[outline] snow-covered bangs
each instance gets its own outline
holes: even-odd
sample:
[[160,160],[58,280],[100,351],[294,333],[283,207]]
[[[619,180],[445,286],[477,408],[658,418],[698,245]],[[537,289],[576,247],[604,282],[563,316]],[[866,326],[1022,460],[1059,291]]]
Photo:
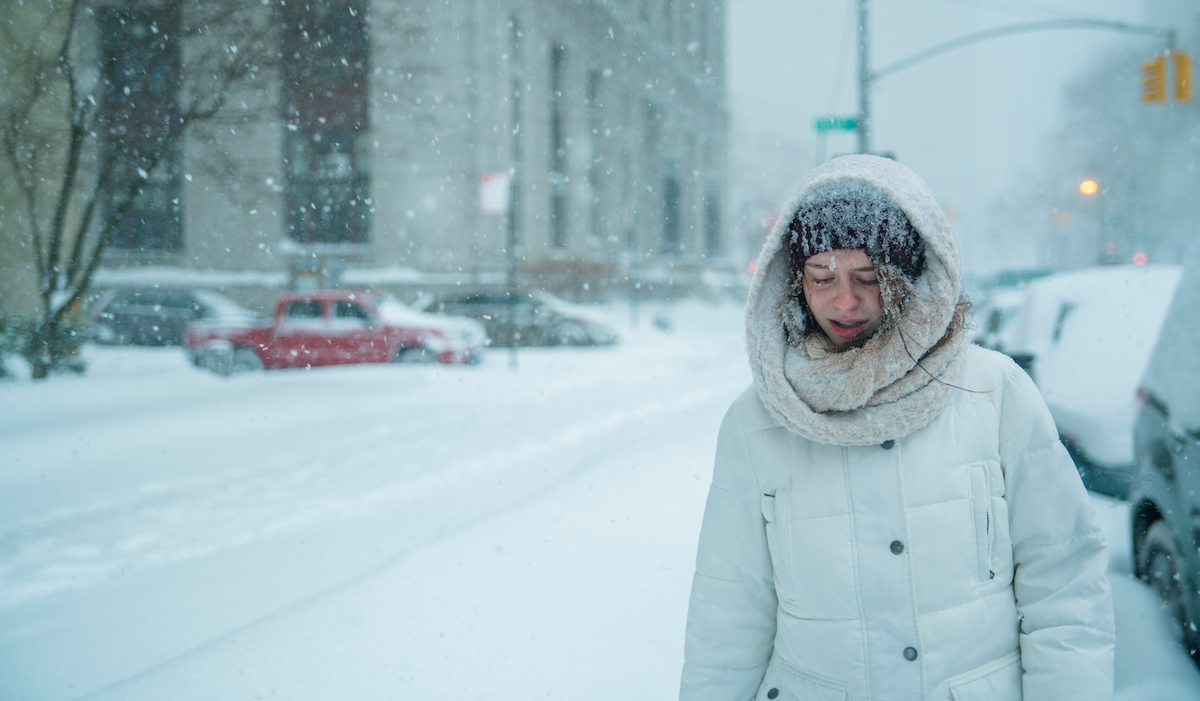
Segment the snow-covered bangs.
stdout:
[[824,182],[807,192],[800,202],[788,228],[787,244],[793,273],[800,274],[807,258],[819,253],[842,249],[862,249],[875,265],[894,265],[910,279],[916,279],[924,269],[924,242],[901,208],[881,189],[860,180],[844,179]]

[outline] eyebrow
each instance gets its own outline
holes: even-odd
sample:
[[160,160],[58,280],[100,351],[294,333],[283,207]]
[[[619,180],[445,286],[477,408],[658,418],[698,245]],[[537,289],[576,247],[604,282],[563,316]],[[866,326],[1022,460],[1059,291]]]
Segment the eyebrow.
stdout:
[[[851,272],[875,272],[875,268],[873,265],[869,265],[851,269]],[[824,270],[829,270],[831,266],[819,264],[812,262],[806,262],[805,267],[811,267]]]

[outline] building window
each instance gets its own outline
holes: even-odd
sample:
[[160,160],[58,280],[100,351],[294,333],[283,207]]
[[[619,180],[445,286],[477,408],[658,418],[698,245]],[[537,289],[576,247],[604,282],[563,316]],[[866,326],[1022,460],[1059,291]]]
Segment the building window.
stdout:
[[368,176],[361,171],[360,145],[365,136],[352,131],[339,132],[314,129],[298,129],[286,133],[287,183],[285,190],[288,236],[301,243],[340,244],[366,243],[369,229]]
[[360,244],[368,242],[370,223],[369,131],[367,116],[369,47],[366,0],[312,0],[281,5],[282,81],[281,112],[287,124],[284,143],[286,227],[288,237],[304,244]]
[[550,104],[550,209],[551,243],[554,248],[567,248],[567,206],[568,202],[567,147],[564,131],[564,106],[563,75],[565,68],[565,47],[556,44],[550,51],[550,72],[549,98]]
[[705,252],[708,257],[718,257],[722,252],[722,244],[720,232],[721,221],[720,192],[718,178],[710,177],[706,180],[704,201],[705,227]]
[[681,227],[681,194],[678,170],[678,162],[669,158],[663,183],[663,253],[678,253],[682,251]]
[[589,237],[594,245],[598,245],[602,237],[600,212],[601,198],[601,175],[603,171],[603,155],[601,151],[601,118],[600,91],[601,71],[592,68],[587,75],[587,102],[589,150],[588,174],[589,206]]
[[106,8],[98,10],[102,57],[101,123],[103,131],[102,157],[115,163],[108,182],[101,188],[106,221],[115,221],[107,245],[112,249],[128,251],[169,252],[182,249],[181,185],[179,148],[170,132],[179,114],[178,95],[181,67],[178,39],[180,22],[178,10],[152,7],[130,9]]
[[644,135],[642,143],[641,170],[651,177],[646,183],[648,194],[655,199],[648,212],[659,211],[659,216],[651,215],[651,219],[657,219],[661,226],[652,236],[650,241],[659,240],[663,243],[657,250],[664,253],[674,253],[678,251],[679,233],[680,195],[677,161],[664,158],[664,148],[662,136],[663,112],[655,102],[647,100],[644,104]]

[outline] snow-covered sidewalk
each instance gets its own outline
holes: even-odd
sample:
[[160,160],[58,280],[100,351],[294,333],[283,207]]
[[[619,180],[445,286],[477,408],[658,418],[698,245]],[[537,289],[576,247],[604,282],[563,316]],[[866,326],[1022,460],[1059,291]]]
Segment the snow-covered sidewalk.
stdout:
[[645,422],[595,456],[592,467],[530,502],[406,554],[372,575],[247,627],[96,696],[100,699],[218,698],[357,699],[438,698],[523,699],[565,696],[587,699],[672,698],[677,692],[687,601],[716,428],[729,398],[723,396],[660,421]]
[[[72,699],[162,664],[205,644],[363,578],[420,547],[511,509],[580,473],[608,470],[610,456],[637,445],[652,453],[660,441],[673,441],[698,406],[717,416],[749,379],[741,351],[738,307],[694,304],[668,310],[675,330],[666,334],[646,324],[612,349],[559,349],[523,352],[517,372],[508,369],[506,351],[495,351],[481,367],[349,367],[220,378],[187,366],[179,350],[89,348],[89,375],[57,378],[46,384],[0,383],[0,698]],[[696,461],[701,474],[709,456]]]
[[[277,698],[322,700],[350,695],[359,699],[426,698],[542,698],[567,694],[581,699],[672,698],[676,693],[693,553],[708,477],[687,466],[711,452],[714,427],[700,409],[693,430],[649,446],[637,440],[592,470],[516,509],[410,553],[373,575],[241,630],[96,695],[95,699],[200,699]],[[1116,701],[1183,701],[1200,698],[1200,674],[1178,644],[1178,634],[1153,593],[1122,568],[1128,561],[1127,538],[1121,542],[1128,506],[1101,495],[1094,498],[1113,543],[1113,585],[1118,626]]]

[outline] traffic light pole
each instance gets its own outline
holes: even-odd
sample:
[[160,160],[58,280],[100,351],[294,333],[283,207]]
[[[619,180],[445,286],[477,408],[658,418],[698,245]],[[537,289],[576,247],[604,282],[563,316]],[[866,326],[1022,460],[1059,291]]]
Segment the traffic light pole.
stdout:
[[858,153],[870,153],[870,87],[874,78],[870,71],[869,48],[869,15],[868,0],[858,0],[858,37],[859,59],[858,63],[859,87],[859,107],[857,129],[856,127]]
[[859,153],[870,153],[871,119],[871,105],[870,94],[873,84],[882,78],[942,54],[983,41],[1010,35],[1038,31],[1072,29],[1093,29],[1165,37],[1168,51],[1174,50],[1176,43],[1176,29],[1099,20],[1081,19],[1053,20],[1024,23],[1000,27],[971,34],[927,49],[876,71],[870,70],[869,53],[869,0],[858,0],[859,78],[859,110],[857,131],[858,149]]

